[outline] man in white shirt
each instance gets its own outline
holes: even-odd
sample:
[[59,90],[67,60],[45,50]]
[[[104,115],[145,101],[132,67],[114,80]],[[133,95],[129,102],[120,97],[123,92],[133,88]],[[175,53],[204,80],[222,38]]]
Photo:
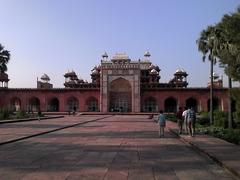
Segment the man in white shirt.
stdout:
[[182,115],[184,122],[185,130],[186,134],[188,134],[187,121],[187,111],[188,111],[187,107],[185,107],[183,112]]

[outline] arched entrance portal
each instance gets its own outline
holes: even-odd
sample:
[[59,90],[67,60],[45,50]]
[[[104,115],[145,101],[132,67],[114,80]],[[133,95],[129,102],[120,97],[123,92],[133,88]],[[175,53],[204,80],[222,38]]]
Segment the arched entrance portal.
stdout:
[[171,97],[170,97],[166,99],[164,104],[165,110],[165,112],[176,112],[177,110],[177,103],[176,99],[175,99]]
[[34,97],[30,99],[29,102],[29,109],[28,110],[32,112],[35,111],[35,112],[40,110],[40,100],[36,97]]
[[59,100],[57,98],[54,98],[50,99],[48,103],[48,107],[47,110],[51,112],[55,112],[59,111]]
[[188,98],[186,101],[186,107],[189,108],[193,108],[196,113],[198,111],[197,104],[197,100],[194,98]]
[[17,97],[13,98],[12,98],[10,102],[10,110],[13,111],[17,111],[21,110],[21,100]]
[[109,98],[110,102],[109,111],[112,112],[131,112],[132,108],[132,92],[130,82],[123,78],[119,78],[115,80],[110,84],[109,93]]

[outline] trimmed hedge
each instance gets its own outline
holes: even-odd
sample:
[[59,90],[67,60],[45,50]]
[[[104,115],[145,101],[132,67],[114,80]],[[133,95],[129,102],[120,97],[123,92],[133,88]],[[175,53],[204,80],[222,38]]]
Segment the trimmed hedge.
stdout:
[[211,135],[225,140],[232,143],[236,144],[240,144],[240,129],[226,129],[219,127],[209,126],[211,127],[203,127],[202,125],[202,127],[198,125],[196,129],[198,132]]

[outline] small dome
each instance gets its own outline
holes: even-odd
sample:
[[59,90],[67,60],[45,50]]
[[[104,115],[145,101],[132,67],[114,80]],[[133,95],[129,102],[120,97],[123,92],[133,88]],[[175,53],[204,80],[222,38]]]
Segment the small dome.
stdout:
[[97,71],[98,69],[100,72],[101,68],[101,65],[98,65],[97,67]]
[[150,72],[150,74],[158,74],[158,72],[154,69],[153,68]]
[[70,73],[72,75],[76,75],[75,71],[72,70]]
[[97,69],[93,69],[92,72],[92,74],[99,74],[99,71]]
[[180,70],[184,73],[185,73],[187,72],[183,69]]
[[73,80],[72,80],[66,83],[73,85],[77,83]]
[[182,68],[181,70],[180,68],[176,70],[175,73],[183,73]]
[[83,79],[78,79],[78,81],[77,82],[81,84],[85,82],[84,81]]
[[107,55],[106,50],[102,56],[104,58],[108,58],[108,53]]
[[213,77],[214,79],[218,79],[219,77],[219,75],[217,73],[213,72]]
[[150,51],[146,51],[144,54],[145,57],[150,57],[152,55],[148,52]]
[[41,80],[46,81],[50,81],[50,79],[48,75],[44,73],[41,77]]
[[149,67],[150,70],[155,69],[155,67],[152,63]]
[[179,68],[175,71],[174,76],[180,76],[187,77],[188,75],[184,69],[181,69]]
[[162,70],[158,67],[160,66],[155,66],[155,70],[158,72],[160,72]]
[[64,78],[65,76],[66,78],[69,77],[74,77],[75,76],[76,77],[77,76],[75,72],[72,70],[70,73],[69,71],[64,74]]

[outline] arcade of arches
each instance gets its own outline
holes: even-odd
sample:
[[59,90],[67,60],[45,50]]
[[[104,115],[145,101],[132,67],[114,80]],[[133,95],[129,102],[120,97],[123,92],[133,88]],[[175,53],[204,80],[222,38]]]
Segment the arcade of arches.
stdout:
[[[10,100],[8,106],[10,110],[15,111],[21,110],[32,111],[36,112],[37,110],[53,112],[64,111],[73,111],[75,106],[76,111],[95,112],[100,112],[99,103],[99,99],[96,93],[95,96],[91,95],[83,99],[76,96],[69,96],[63,99],[57,96],[51,97],[46,97],[43,99],[41,95],[37,96],[32,96],[27,100],[21,96],[17,96],[9,97]],[[176,112],[179,107],[193,107],[196,112],[203,111],[209,111],[210,100],[191,96],[183,98],[180,99],[173,96],[165,97],[154,96],[142,93],[141,98],[141,112],[157,112],[161,109],[166,112]],[[121,78],[114,81],[110,84],[109,93],[109,112],[131,112],[132,96],[132,89],[130,83],[126,80]],[[224,101],[223,97],[216,96],[213,100],[213,106],[214,110],[227,110],[227,105]]]
[[26,100],[20,96],[18,97],[12,97],[8,106],[11,111],[15,111],[24,110],[30,112],[36,112],[40,110],[41,111],[54,112],[64,111],[66,112],[70,111],[71,112],[75,110],[78,111],[98,112],[99,110],[99,103],[98,98],[94,97],[96,96],[91,96],[82,101],[77,98],[78,97],[71,96],[67,98],[62,100],[61,97],[51,97],[42,99],[41,96],[37,97],[37,96],[32,97],[27,100]]
[[[210,100],[208,99],[206,103],[205,101],[205,105],[203,105],[201,106],[200,102],[202,101],[192,97],[186,98],[182,104],[180,106],[180,104],[177,99],[173,97],[169,97],[164,100],[159,102],[156,98],[152,97],[149,97],[145,99],[143,104],[142,107],[142,111],[145,112],[157,112],[160,110],[159,106],[165,112],[177,112],[178,108],[180,107],[184,108],[185,107],[190,108],[190,107],[194,109],[196,111],[194,112],[205,111],[210,111],[209,105]],[[214,97],[213,102],[213,109],[216,110],[224,110],[220,99],[216,97]]]
[[[83,93],[78,95],[74,95],[74,93],[70,93],[63,96],[55,95],[57,96],[48,95],[43,92],[36,93],[29,97],[25,95],[29,93],[22,90],[22,93],[12,93],[6,94],[7,104],[6,102],[8,108],[13,111],[23,110],[33,112],[40,110],[42,111],[55,112],[61,111],[62,112],[73,111],[75,106],[76,111],[81,112],[100,112],[100,102],[99,91]],[[145,92],[141,93],[140,108],[140,112],[157,112],[162,109],[165,112],[176,112],[179,107],[193,107],[196,112],[205,111],[209,111],[209,96],[208,98],[200,96],[193,96],[188,91],[187,93],[183,92],[181,96],[175,96],[175,92],[171,95],[170,93],[156,92],[152,93]],[[132,96],[132,92],[133,90],[130,82],[123,78],[119,78],[109,83],[109,91],[108,95],[109,103],[108,112],[132,112],[132,103],[134,99]],[[218,109],[227,111],[227,96],[221,96],[221,94],[215,94],[218,95],[214,97],[213,102],[214,110]],[[208,95],[208,91],[204,94]]]

